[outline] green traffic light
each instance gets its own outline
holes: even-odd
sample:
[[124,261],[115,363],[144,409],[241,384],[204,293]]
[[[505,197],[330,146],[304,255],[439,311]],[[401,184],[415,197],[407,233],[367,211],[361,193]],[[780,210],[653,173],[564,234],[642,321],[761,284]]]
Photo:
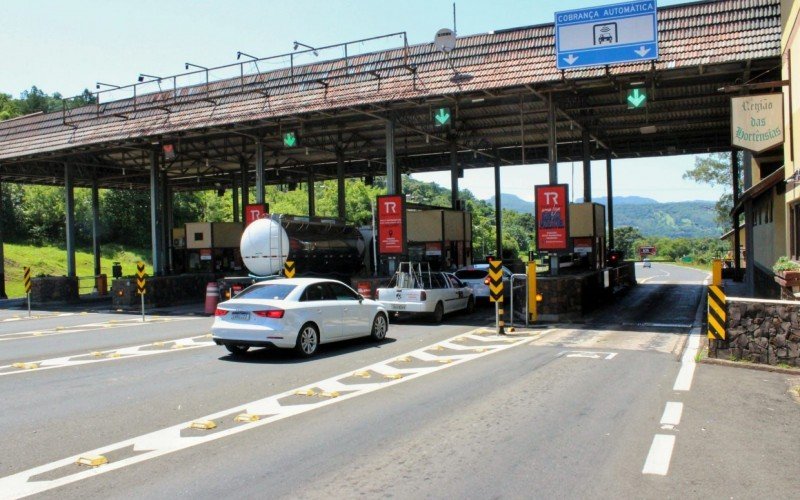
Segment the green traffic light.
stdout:
[[297,140],[295,132],[288,132],[283,135],[283,140],[284,146],[289,147],[293,147],[297,145]]

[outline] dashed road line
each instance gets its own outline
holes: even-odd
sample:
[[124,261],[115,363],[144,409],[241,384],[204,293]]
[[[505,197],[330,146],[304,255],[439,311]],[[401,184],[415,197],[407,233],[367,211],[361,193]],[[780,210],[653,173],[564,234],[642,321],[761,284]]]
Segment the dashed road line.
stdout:
[[700,335],[697,333],[690,335],[688,342],[687,348],[682,358],[681,367],[673,387],[674,391],[689,391],[691,387],[696,366],[695,358],[698,352],[700,343]]
[[642,474],[649,474],[665,476],[668,472],[672,453],[676,439],[674,435],[656,434],[654,438],[644,466],[642,470]]
[[58,368],[62,368],[146,356],[175,352],[179,350],[186,350],[214,346],[214,342],[209,339],[211,334],[151,343],[142,345],[76,355],[59,357],[45,360],[25,362],[18,362],[8,365],[0,365],[0,377],[4,376]]
[[63,312],[65,313],[41,314],[34,314],[30,316],[26,314],[22,314],[13,316],[14,317],[0,319],[0,322],[10,322],[19,321],[40,319],[55,318],[72,316],[78,314],[74,312]]
[[[39,493],[187,448],[223,438],[310,411],[409,381],[435,372],[527,343],[539,333],[498,336],[488,329],[479,329],[420,349],[298,388],[221,411],[173,426],[0,478],[0,498],[18,498]],[[87,458],[107,457],[108,462],[91,469],[76,464]]]
[[130,318],[70,326],[60,326],[51,328],[8,333],[4,334],[0,334],[0,342],[4,341],[24,339],[35,337],[49,336],[70,333],[77,333],[135,326],[151,325],[156,323],[160,323],[184,320],[192,320],[203,319],[199,317],[180,317],[176,318],[170,317],[152,316],[142,323],[141,318]]
[[663,430],[673,430],[675,426],[679,425],[683,409],[683,403],[679,402],[667,402],[660,422]]

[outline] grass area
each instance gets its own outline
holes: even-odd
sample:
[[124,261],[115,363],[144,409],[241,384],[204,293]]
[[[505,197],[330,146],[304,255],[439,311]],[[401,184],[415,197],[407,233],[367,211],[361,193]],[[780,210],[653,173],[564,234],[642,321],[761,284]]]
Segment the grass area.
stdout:
[[[5,243],[4,248],[5,279],[6,291],[9,298],[24,297],[23,278],[23,266],[31,267],[31,277],[47,275],[52,276],[65,276],[67,267],[67,255],[64,247],[52,246],[37,246]],[[144,261],[146,265],[146,273],[152,276],[152,266],[149,261],[149,251],[134,249],[127,249],[115,244],[101,245],[101,274],[107,274],[109,281],[109,288],[112,274],[112,266],[114,262],[121,262],[123,276],[134,276],[137,262]],[[78,249],[76,253],[76,273],[80,280],[81,293],[89,292],[93,287],[94,282],[91,278],[94,273],[93,255],[90,249]]]

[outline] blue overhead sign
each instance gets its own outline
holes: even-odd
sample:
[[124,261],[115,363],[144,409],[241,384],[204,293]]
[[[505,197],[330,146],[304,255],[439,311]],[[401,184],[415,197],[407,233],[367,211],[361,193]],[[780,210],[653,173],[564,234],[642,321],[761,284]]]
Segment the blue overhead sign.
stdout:
[[657,59],[658,55],[657,30],[657,8],[655,0],[642,0],[630,2],[555,13],[555,32],[557,69],[636,62]]

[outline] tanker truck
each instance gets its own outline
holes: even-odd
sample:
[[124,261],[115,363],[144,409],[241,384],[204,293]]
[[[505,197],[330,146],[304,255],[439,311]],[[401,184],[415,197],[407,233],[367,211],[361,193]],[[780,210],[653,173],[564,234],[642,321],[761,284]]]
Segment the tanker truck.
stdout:
[[241,237],[240,252],[243,263],[251,273],[245,277],[226,277],[219,281],[222,298],[229,298],[254,282],[280,277],[287,260],[295,262],[296,276],[335,278],[348,282],[350,278],[362,271],[367,247],[363,235],[356,227],[325,219],[305,217],[272,215],[268,218],[255,220],[246,227]]

